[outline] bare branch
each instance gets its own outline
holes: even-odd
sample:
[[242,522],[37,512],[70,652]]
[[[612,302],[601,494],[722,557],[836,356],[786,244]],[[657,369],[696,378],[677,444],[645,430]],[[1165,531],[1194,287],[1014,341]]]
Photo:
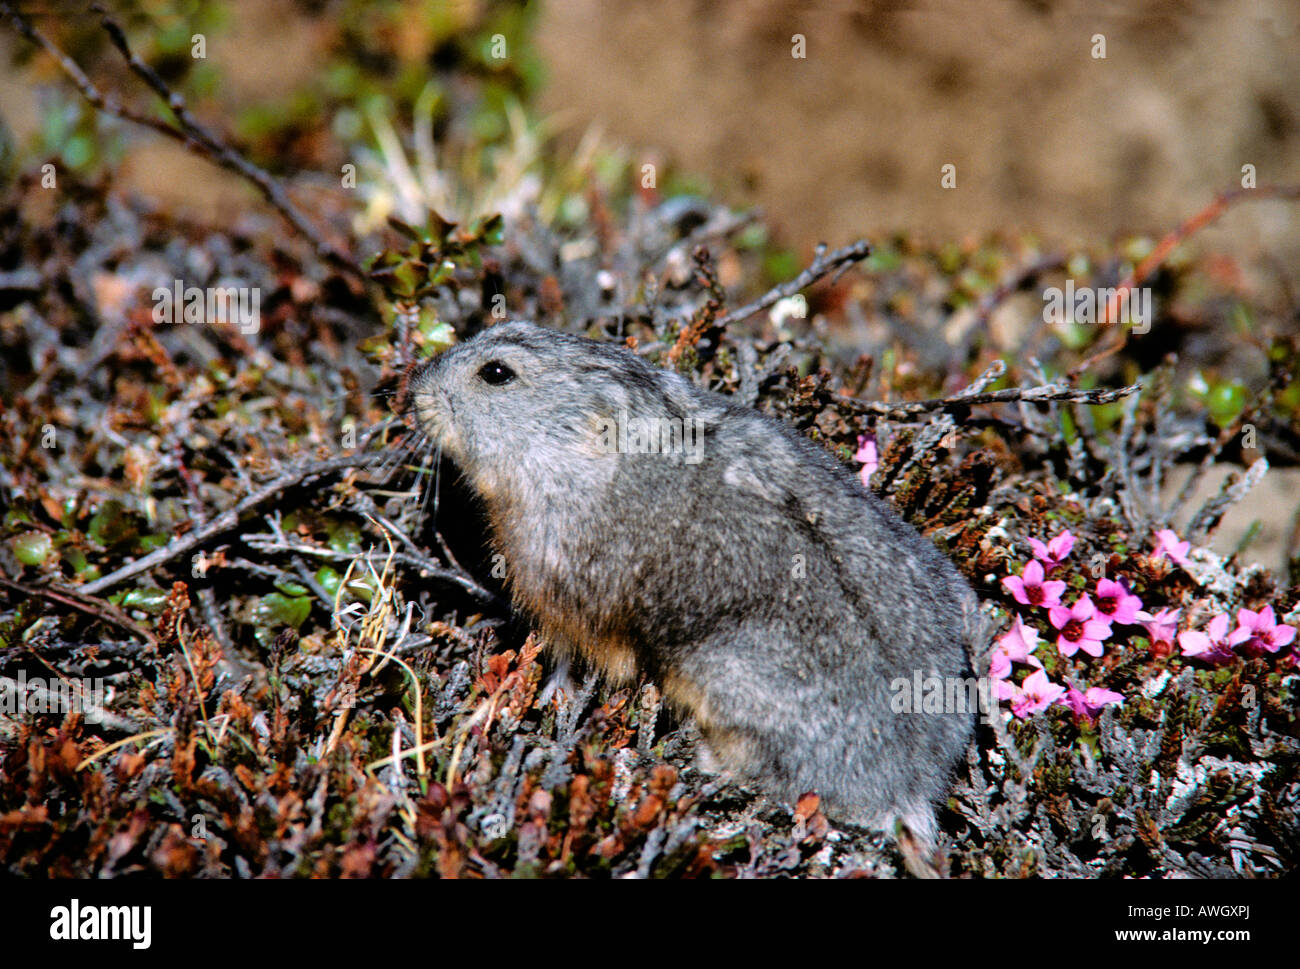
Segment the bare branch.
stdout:
[[[467,575],[444,567],[440,563],[417,550],[407,552],[395,552],[392,557],[393,561],[426,573],[425,577],[449,582],[455,584],[482,601],[493,604],[499,598],[484,588]],[[249,547],[261,552],[286,552],[296,556],[306,556],[333,562],[348,562],[364,556],[354,552],[338,551],[274,536],[249,534],[242,537]],[[387,558],[387,553],[375,553],[379,559]]]
[[957,397],[968,398],[980,393],[1003,376],[1006,371],[1006,364],[1002,359],[998,359],[967,387],[958,392]]
[[1193,543],[1203,543],[1218,526],[1224,516],[1231,507],[1239,502],[1263,477],[1269,467],[1268,461],[1263,456],[1251,464],[1244,475],[1233,475],[1223,483],[1218,495],[1206,502],[1193,518],[1187,528],[1187,536]]
[[813,262],[801,273],[793,279],[778,285],[756,300],[724,315],[716,320],[714,325],[721,327],[743,320],[773,306],[782,299],[789,297],[831,273],[844,270],[868,256],[871,250],[870,245],[863,239],[827,254],[825,245],[818,246]]
[[[1099,322],[1103,328],[1116,322],[1110,318],[1110,306],[1118,306],[1125,295],[1151,275],[1179,244],[1219,218],[1233,204],[1248,199],[1270,198],[1295,201],[1300,199],[1300,185],[1271,185],[1251,188],[1240,187],[1222,192],[1208,205],[1167,234],[1155,247],[1119,284],[1116,291],[1120,298],[1108,303]],[[1096,363],[1114,354],[1126,345],[1131,330],[1121,326],[1115,340],[1078,364],[1068,372],[1067,379],[1074,383],[1080,374]]]
[[98,579],[81,586],[77,591],[84,596],[94,595],[117,584],[172,560],[201,545],[212,538],[236,526],[242,514],[275,497],[284,491],[314,477],[343,469],[367,466],[380,460],[381,456],[373,454],[358,454],[308,463],[279,476],[216,517],[204,526],[174,539],[166,545]]
[[101,602],[89,596],[82,590],[40,588],[22,584],[0,576],[0,587],[29,598],[36,597],[65,606],[121,628],[153,646],[157,646],[157,640],[152,631],[136,622],[120,608],[109,603]]
[[851,398],[839,398],[837,402],[857,411],[895,420],[904,420],[937,410],[953,409],[993,403],[1062,401],[1092,405],[1110,403],[1138,392],[1141,386],[1136,384],[1114,389],[1072,390],[1057,384],[1049,384],[1037,387],[1009,389],[983,393],[969,393],[970,388],[951,397],[909,402],[862,401]]
[[183,144],[190,150],[237,174],[255,186],[266,201],[274,208],[303,236],[311,242],[320,258],[360,279],[365,279],[362,270],[352,257],[329,244],[293,203],[283,189],[267,172],[244,157],[197,121],[190,112],[182,95],[170,89],[156,72],[131,51],[122,29],[100,5],[94,4],[91,9],[101,15],[101,24],[133,72],[144,81],[167,106],[177,120],[177,126],[127,107],[114,96],[101,92],[75,62],[6,2],[0,2],[0,13],[17,32],[49,53],[85,99],[101,112],[147,128]]

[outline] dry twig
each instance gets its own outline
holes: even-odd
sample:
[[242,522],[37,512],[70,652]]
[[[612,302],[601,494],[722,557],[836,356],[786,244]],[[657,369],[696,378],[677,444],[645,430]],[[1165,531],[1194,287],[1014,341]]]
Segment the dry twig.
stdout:
[[133,620],[117,606],[99,601],[87,595],[83,590],[41,588],[18,583],[0,575],[0,587],[28,597],[36,597],[68,607],[120,628],[139,638],[153,646],[157,646],[157,639],[151,631]]
[[123,105],[114,95],[102,93],[76,63],[8,3],[0,2],[0,13],[18,33],[48,52],[84,98],[98,111],[147,128],[184,145],[189,149],[250,182],[271,205],[303,236],[310,241],[321,258],[361,280],[365,276],[353,258],[325,241],[272,177],[198,122],[190,112],[182,95],[170,89],[157,73],[132,52],[120,25],[98,4],[92,5],[92,10],[101,15],[101,24],[130,68],[169,107],[178,124],[173,125]]
[[[1110,315],[1112,307],[1126,305],[1125,295],[1150,276],[1178,245],[1214,221],[1235,203],[1247,199],[1272,198],[1290,200],[1300,200],[1300,185],[1280,186],[1241,187],[1222,192],[1208,205],[1165,236],[1145,258],[1141,260],[1116,288],[1116,297],[1102,309],[1099,325],[1104,327],[1114,323]],[[1119,351],[1127,344],[1130,330],[1121,326],[1115,340],[1068,371],[1067,378],[1072,384],[1088,368]]]
[[366,466],[378,460],[379,456],[371,454],[358,454],[353,456],[339,457],[305,464],[282,474],[266,484],[200,528],[174,539],[166,545],[98,579],[81,586],[78,591],[84,596],[94,595],[132,577],[170,561],[237,525],[241,515],[283,492],[311,478],[338,470]]
[[948,397],[909,402],[863,401],[851,398],[838,398],[837,402],[858,411],[894,420],[905,420],[936,410],[950,410],[991,403],[1064,401],[1092,405],[1110,403],[1137,393],[1141,386],[1136,384],[1112,389],[1072,390],[1057,384],[1047,384],[1039,387],[1013,388],[991,392],[973,394],[964,392]]
[[853,264],[867,257],[871,251],[870,245],[863,239],[850,245],[827,253],[825,244],[818,245],[813,262],[795,278],[775,287],[756,300],[724,315],[716,320],[715,326],[724,327],[745,319],[773,306],[782,299],[787,298],[832,273],[836,273],[834,279]]

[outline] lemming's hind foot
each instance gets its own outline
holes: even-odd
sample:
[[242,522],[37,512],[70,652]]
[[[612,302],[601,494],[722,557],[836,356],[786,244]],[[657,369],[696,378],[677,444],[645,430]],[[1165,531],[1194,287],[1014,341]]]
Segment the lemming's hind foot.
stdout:
[[896,826],[894,838],[906,868],[914,877],[924,879],[938,879],[944,876],[935,863],[935,850],[916,837],[904,824],[900,823]]
[[704,738],[695,724],[689,723],[677,732],[682,739],[680,751],[689,763],[689,769],[695,776],[694,782],[698,787],[695,796],[703,801],[717,797],[730,803],[772,807],[778,804],[759,789],[748,783],[722,760]]
[[556,661],[555,667],[540,691],[537,702],[538,706],[543,707],[547,706],[562,693],[571,697],[576,693],[570,672],[570,659],[565,656]]
[[701,737],[697,743],[696,750],[696,767],[702,773],[708,775],[722,775],[720,779],[731,779],[726,776],[726,769],[705,739]]

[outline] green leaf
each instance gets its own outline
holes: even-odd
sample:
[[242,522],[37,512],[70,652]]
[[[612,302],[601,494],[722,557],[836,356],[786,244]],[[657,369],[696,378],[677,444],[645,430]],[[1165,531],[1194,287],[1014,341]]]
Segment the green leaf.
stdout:
[[142,536],[138,541],[141,552],[147,553],[167,545],[170,540],[170,535],[158,533],[153,533]]
[[8,510],[5,515],[4,524],[11,527],[20,524],[30,524],[32,520],[30,513],[27,510],[14,507]]
[[31,531],[12,539],[14,554],[23,565],[38,566],[44,563],[50,555],[53,549],[53,544],[50,536],[42,532]]
[[1061,426],[1062,434],[1067,442],[1072,443],[1078,435],[1078,430],[1071,413],[1069,410],[1062,408],[1061,413]]
[[275,588],[285,595],[291,597],[302,597],[309,595],[309,589],[302,584],[288,579],[281,579],[275,583]]
[[288,626],[296,630],[307,620],[311,609],[311,600],[305,596],[288,596],[278,593],[271,593],[262,597],[253,611],[253,620],[261,632],[266,627]]
[[353,523],[349,521],[339,521],[330,531],[327,541],[332,550],[338,552],[354,552],[359,550],[361,545],[361,534],[359,528]]
[[124,608],[140,610],[153,615],[161,614],[166,606],[168,594],[166,590],[151,588],[135,588],[126,592],[120,603]]
[[444,259],[439,265],[437,269],[432,273],[429,279],[429,286],[434,287],[443,285],[452,278],[456,268],[456,264],[449,259]]
[[315,579],[325,592],[332,597],[336,597],[342,578],[338,571],[329,566],[322,566],[315,575]]
[[504,242],[504,220],[499,213],[491,216],[484,220],[478,229],[477,234],[480,240],[489,245],[498,246]]
[[389,215],[387,219],[389,226],[409,239],[415,241],[421,241],[421,236],[415,229],[403,220],[393,215]]
[[127,529],[123,522],[123,506],[115,498],[104,502],[91,518],[87,528],[87,535],[98,544],[107,547],[120,540]]
[[800,261],[798,256],[793,250],[779,249],[774,249],[765,256],[763,263],[763,270],[770,282],[784,282],[796,276],[800,270]]
[[410,262],[403,262],[394,268],[393,274],[398,292],[409,297],[415,293],[418,282],[417,273]]
[[1221,427],[1226,427],[1237,418],[1246,406],[1247,394],[1245,387],[1237,381],[1223,381],[1214,385],[1207,396],[1206,405],[1213,420]]
[[426,332],[431,350],[441,352],[449,348],[456,343],[456,334],[450,324],[444,322],[438,324]]

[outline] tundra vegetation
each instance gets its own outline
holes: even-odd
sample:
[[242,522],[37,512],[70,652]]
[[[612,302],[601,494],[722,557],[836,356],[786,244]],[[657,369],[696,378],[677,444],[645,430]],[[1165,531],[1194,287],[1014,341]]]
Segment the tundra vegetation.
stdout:
[[[947,876],[1278,876],[1300,862],[1300,730],[1295,632],[1300,559],[1273,571],[1256,563],[1248,532],[1235,552],[1210,547],[1220,521],[1266,473],[1300,457],[1300,361],[1294,293],[1279,302],[1228,255],[1195,256],[1196,228],[1232,204],[1294,206],[1296,190],[1277,186],[1188,201],[1189,223],[1063,251],[1019,234],[936,242],[908,232],[796,253],[759,214],[731,211],[695,179],[593,136],[564,148],[529,108],[540,74],[522,5],[489,2],[415,24],[388,8],[347,1],[330,13],[334,52],[313,83],[255,109],[225,110],[219,67],[194,53],[197,35],[217,48],[231,9],[61,23],[0,4],[14,69],[42,89],[44,123],[36,138],[0,154],[0,866],[16,876],[326,876],[880,876],[903,870],[896,850],[881,836],[832,825],[812,791],[793,806],[776,805],[694,767],[695,732],[665,709],[652,681],[614,689],[576,669],[572,687],[543,697],[545,645],[511,617],[474,509],[395,415],[408,367],[497,319],[515,317],[610,340],[784,420],[835,453],[951,557],[979,593],[992,631],[972,683],[934,688],[988,707],[943,813],[938,867]],[[181,214],[119,187],[118,171],[140,144],[180,143],[249,189],[220,219]],[[900,683],[900,716],[925,715],[931,684]],[[1219,493],[1193,500],[1200,478],[1234,468]],[[1108,318],[1115,293],[1134,293],[1134,321]],[[1089,294],[1084,318],[1060,294]],[[231,312],[205,316],[214,291]]]

